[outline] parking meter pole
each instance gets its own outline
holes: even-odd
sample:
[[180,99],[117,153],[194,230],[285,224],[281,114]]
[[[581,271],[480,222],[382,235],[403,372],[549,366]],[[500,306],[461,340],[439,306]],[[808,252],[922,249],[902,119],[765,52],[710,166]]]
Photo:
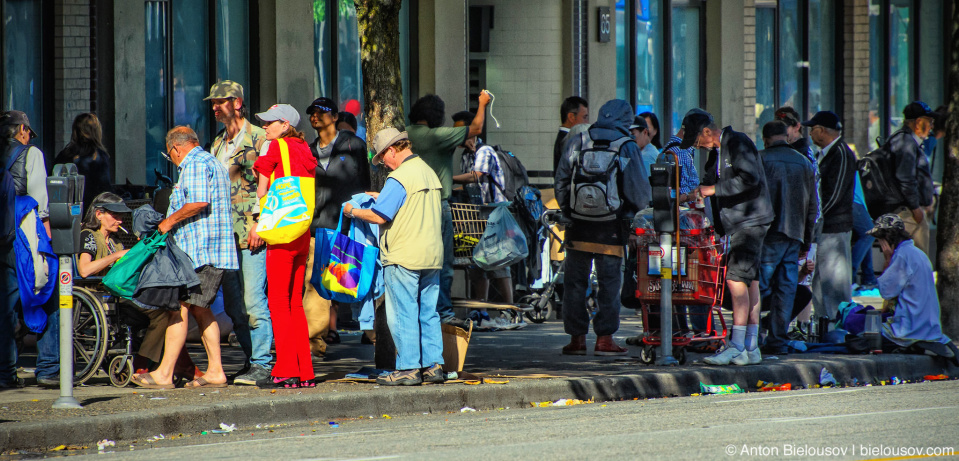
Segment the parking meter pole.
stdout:
[[672,318],[672,299],[673,251],[672,234],[663,231],[660,235],[660,245],[662,257],[661,270],[661,316],[661,342],[660,351],[655,364],[662,366],[679,365],[678,361],[672,354]]
[[73,317],[72,274],[73,264],[71,255],[59,255],[59,306],[60,388],[60,396],[53,404],[53,409],[74,409],[83,408],[73,396],[73,380],[74,376],[73,361]]

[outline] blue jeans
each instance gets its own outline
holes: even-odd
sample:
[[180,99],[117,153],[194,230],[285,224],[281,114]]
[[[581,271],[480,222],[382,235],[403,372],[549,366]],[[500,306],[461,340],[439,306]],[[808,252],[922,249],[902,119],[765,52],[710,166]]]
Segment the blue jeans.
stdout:
[[878,285],[878,281],[874,272],[872,260],[872,248],[875,238],[866,234],[866,232],[872,229],[874,223],[865,206],[854,202],[853,207],[853,236],[851,253],[852,257],[852,266],[853,282],[857,279],[857,270],[861,269],[862,273],[860,280],[860,285]]
[[769,308],[769,333],[766,344],[770,347],[783,347],[789,339],[787,335],[789,324],[792,319],[792,313],[798,282],[798,262],[801,242],[787,237],[777,232],[769,232],[764,240],[761,257],[760,278],[760,292],[763,300],[763,304]]
[[[19,289],[16,276],[16,256],[12,245],[8,246],[0,246],[0,345],[0,382],[8,383],[16,379],[16,373],[18,354],[15,337],[15,332],[18,321],[17,307],[19,303]],[[59,373],[59,297],[56,290],[44,307],[47,316],[47,327],[38,337],[37,348],[36,377],[55,379]]]
[[595,263],[598,282],[598,290],[597,294],[598,310],[593,320],[594,333],[598,336],[605,336],[614,334],[619,329],[620,295],[622,284],[622,257],[591,253],[567,249],[564,276],[563,317],[565,332],[573,336],[585,335],[588,331],[589,321],[586,299],[592,265]]
[[384,267],[386,294],[386,304],[387,322],[397,351],[396,370],[409,370],[428,367],[434,364],[443,364],[443,342],[439,316],[436,309],[436,305],[439,289],[439,280],[440,270],[434,269],[413,271],[398,265],[389,265]]
[[454,273],[453,264],[454,259],[453,242],[454,231],[453,226],[451,209],[448,200],[442,200],[442,225],[441,230],[444,249],[443,260],[443,266],[439,275],[439,292],[438,299],[436,303],[436,309],[439,314],[441,321],[454,317],[451,296],[451,291]]
[[247,249],[239,250],[238,254],[241,270],[226,271],[223,276],[222,285],[225,311],[232,321],[234,331],[248,362],[269,369],[272,358],[271,350],[273,339],[273,332],[266,292],[266,253],[265,247],[253,252]]

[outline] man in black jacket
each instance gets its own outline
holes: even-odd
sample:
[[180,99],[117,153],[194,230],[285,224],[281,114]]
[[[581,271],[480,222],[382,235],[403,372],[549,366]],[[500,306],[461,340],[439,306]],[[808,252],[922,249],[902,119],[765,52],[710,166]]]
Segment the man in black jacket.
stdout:
[[903,127],[892,135],[888,141],[888,147],[895,161],[895,179],[902,197],[902,202],[895,211],[904,221],[907,232],[911,235],[916,246],[928,254],[929,246],[929,230],[928,215],[932,210],[934,190],[929,160],[921,149],[921,145],[928,136],[938,115],[923,102],[915,101],[906,106],[903,112],[904,118]]
[[[338,107],[331,98],[319,97],[306,109],[311,125],[317,131],[317,138],[309,145],[318,162],[315,172],[315,211],[310,230],[313,235],[318,228],[333,229],[338,225],[342,205],[355,194],[370,190],[370,174],[366,143],[352,132],[347,130],[337,131]],[[311,342],[311,350],[317,354],[325,351],[326,343],[339,343],[337,328],[337,304],[321,298],[309,282],[312,275],[314,242],[311,238],[311,249],[308,257],[304,301],[304,309],[307,313]]]
[[804,258],[813,240],[813,230],[818,210],[816,191],[815,172],[807,158],[789,146],[787,142],[787,125],[779,121],[771,121],[763,126],[763,142],[766,147],[761,154],[774,215],[763,244],[760,273],[760,291],[763,297],[763,305],[769,309],[768,322],[769,333],[763,353],[776,355],[784,353],[789,323],[792,319],[793,304],[798,282],[798,260]]
[[571,128],[579,124],[588,123],[589,117],[588,102],[584,98],[577,96],[570,96],[564,100],[561,106],[561,124],[554,143],[553,167],[554,173],[558,170],[558,166],[563,153],[563,144],[569,133]]
[[698,195],[710,197],[717,231],[728,236],[729,246],[726,278],[732,299],[734,324],[732,336],[728,346],[713,356],[704,359],[705,363],[712,365],[748,365],[760,363],[762,359],[758,344],[758,328],[760,313],[759,278],[760,254],[765,236],[773,217],[762,160],[753,142],[744,134],[727,127],[720,130],[710,114],[704,111],[690,112],[683,120],[684,137],[680,149],[695,147],[710,150],[704,169],[703,184],[697,190]]
[[837,115],[830,111],[821,111],[808,121],[802,123],[810,128],[809,133],[813,142],[822,149],[818,157],[819,170],[821,176],[820,187],[822,230],[817,239],[817,261],[812,286],[814,307],[817,316],[828,316],[834,323],[840,302],[851,302],[852,271],[851,266],[851,243],[853,220],[853,206],[855,179],[857,172],[855,155],[841,138],[842,125]]

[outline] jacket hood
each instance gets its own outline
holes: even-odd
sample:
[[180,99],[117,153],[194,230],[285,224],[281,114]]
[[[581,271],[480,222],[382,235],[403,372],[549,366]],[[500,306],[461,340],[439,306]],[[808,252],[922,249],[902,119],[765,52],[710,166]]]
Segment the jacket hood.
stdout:
[[629,134],[628,128],[634,118],[632,107],[625,100],[615,99],[607,102],[600,108],[598,117],[596,123],[593,124],[592,128],[602,128],[620,131],[624,134]]

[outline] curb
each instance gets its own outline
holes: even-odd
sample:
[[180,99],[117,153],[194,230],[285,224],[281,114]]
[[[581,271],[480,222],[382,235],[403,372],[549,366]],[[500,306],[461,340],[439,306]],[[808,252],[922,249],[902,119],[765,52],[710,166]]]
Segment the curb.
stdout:
[[853,378],[866,383],[897,377],[904,380],[921,379],[924,375],[937,374],[950,369],[942,360],[927,356],[907,355],[880,355],[876,356],[842,356],[791,360],[780,363],[770,360],[760,366],[742,367],[702,367],[672,371],[660,371],[637,374],[582,378],[514,380],[507,385],[455,386],[429,386],[409,388],[267,397],[233,401],[201,406],[178,406],[148,412],[128,412],[109,415],[71,418],[52,421],[0,424],[0,449],[5,450],[56,446],[62,444],[88,444],[105,438],[113,440],[134,440],[161,434],[197,432],[217,427],[221,421],[242,426],[387,414],[396,415],[430,412],[436,413],[457,411],[466,406],[478,409],[492,409],[505,407],[524,408],[532,402],[572,398],[608,401],[684,396],[699,392],[699,383],[718,384],[738,384],[744,389],[751,389],[758,380],[805,385],[817,383],[821,368],[826,367],[840,383],[851,382]]

